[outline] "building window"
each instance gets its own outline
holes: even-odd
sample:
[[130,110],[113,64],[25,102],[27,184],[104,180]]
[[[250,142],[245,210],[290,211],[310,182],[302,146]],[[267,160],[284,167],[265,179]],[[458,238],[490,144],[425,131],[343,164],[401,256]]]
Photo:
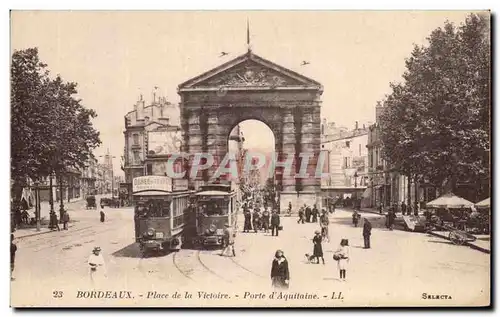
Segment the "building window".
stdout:
[[133,144],[135,145],[139,145],[139,134],[133,134]]
[[322,148],[324,148],[324,145],[322,145]]
[[140,164],[140,162],[141,160],[139,151],[134,151],[133,154],[134,160],[134,164]]
[[348,157],[344,157],[344,168],[350,168],[349,159]]
[[350,141],[346,141],[346,147],[349,148],[350,148]]
[[152,164],[147,164],[147,169],[146,174],[149,175],[153,175]]

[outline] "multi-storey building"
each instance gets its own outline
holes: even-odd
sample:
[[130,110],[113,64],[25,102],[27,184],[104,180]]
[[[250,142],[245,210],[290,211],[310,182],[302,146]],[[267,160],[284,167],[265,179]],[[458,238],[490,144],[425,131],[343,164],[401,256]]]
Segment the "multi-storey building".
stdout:
[[158,165],[163,165],[158,163],[165,162],[165,155],[179,151],[182,140],[178,124],[179,118],[179,111],[177,106],[169,102],[164,98],[154,99],[150,105],[146,106],[145,101],[141,95],[139,99],[134,106],[134,109],[125,115],[125,129],[124,133],[125,141],[123,164],[123,169],[125,173],[125,182],[129,188],[129,192],[131,195],[131,186],[133,178],[145,175],[159,174]]
[[96,158],[90,158],[86,166],[81,171],[80,185],[81,193],[81,197],[84,198],[90,195],[94,195],[96,192],[96,185],[98,178],[98,164]]
[[[321,149],[327,157],[328,167],[328,177],[322,177],[322,190],[325,197],[334,200],[341,198],[361,199],[364,191],[366,189],[368,177],[367,158],[368,155],[366,147],[368,140],[368,129],[364,126],[360,128],[357,122],[354,129],[349,131],[345,128],[341,127],[336,128],[333,123],[328,124],[324,121],[322,128],[322,138]],[[328,126],[328,129],[323,128]]]
[[369,127],[367,150],[368,148],[368,154],[369,188],[368,186],[369,207],[388,206],[394,204],[400,205],[403,201],[407,205],[409,197],[413,205],[415,201],[422,203],[436,198],[436,191],[434,187],[423,183],[415,185],[413,181],[408,182],[408,177],[402,175],[393,169],[389,165],[383,158],[383,145],[380,133],[380,116],[384,109],[381,103],[376,104],[376,122]]

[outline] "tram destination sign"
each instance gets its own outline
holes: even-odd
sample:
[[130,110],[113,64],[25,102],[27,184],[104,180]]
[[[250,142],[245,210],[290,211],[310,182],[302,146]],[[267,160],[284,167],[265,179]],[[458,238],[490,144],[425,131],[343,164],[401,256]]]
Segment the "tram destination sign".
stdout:
[[133,179],[132,189],[134,193],[144,191],[154,191],[152,190],[161,191],[172,192],[172,178],[165,176],[140,176],[142,177],[137,177]]

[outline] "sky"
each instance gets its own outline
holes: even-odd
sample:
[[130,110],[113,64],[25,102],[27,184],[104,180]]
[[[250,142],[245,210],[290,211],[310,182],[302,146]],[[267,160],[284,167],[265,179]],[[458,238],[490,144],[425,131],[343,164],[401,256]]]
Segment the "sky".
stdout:
[[[79,96],[85,106],[96,110],[98,115],[93,124],[101,133],[102,146],[94,154],[101,155],[109,149],[114,157],[115,171],[121,173],[119,167],[124,145],[124,115],[131,110],[141,93],[147,101],[151,101],[154,86],[171,102],[178,103],[177,85],[246,52],[247,18],[250,25],[251,49],[258,55],[322,83],[323,88],[321,117],[347,127],[353,127],[356,120],[361,124],[374,120],[376,102],[390,92],[389,83],[401,80],[407,58],[416,44],[423,45],[432,30],[443,25],[446,20],[457,24],[462,23],[469,12],[459,11],[252,11],[212,11],[198,12],[169,11],[13,11],[11,15],[11,51],[38,46],[40,59],[45,62],[53,75],[60,74],[64,80],[78,83]],[[247,141],[246,147],[266,147],[273,142],[272,138],[263,138],[257,133],[259,125],[250,123],[242,126]],[[221,51],[229,52],[227,56],[219,57]],[[309,61],[309,65],[301,66],[302,61]]]

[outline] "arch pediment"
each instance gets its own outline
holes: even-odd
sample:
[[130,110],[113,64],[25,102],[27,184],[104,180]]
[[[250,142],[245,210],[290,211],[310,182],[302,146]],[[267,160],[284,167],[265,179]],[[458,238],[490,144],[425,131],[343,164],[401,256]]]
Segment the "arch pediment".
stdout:
[[286,87],[309,88],[314,88],[318,90],[322,90],[321,84],[309,78],[271,62],[250,52],[249,52],[198,76],[179,85],[179,91],[188,91],[192,89],[202,90],[225,87],[230,88],[269,88]]

